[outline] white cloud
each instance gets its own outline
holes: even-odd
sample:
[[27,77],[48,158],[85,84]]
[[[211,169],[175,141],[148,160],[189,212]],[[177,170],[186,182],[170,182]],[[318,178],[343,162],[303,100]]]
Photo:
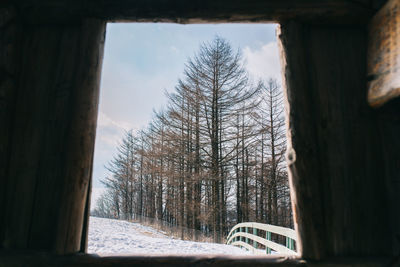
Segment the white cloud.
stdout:
[[129,130],[133,128],[133,126],[131,123],[124,121],[115,120],[103,112],[101,111],[99,112],[98,121],[98,127],[114,127],[121,130]]
[[261,79],[266,79],[270,77],[277,79],[280,84],[281,82],[281,69],[279,56],[279,52],[277,42],[271,42],[261,46],[260,49],[252,49],[247,46],[243,49],[243,56],[246,63],[246,67],[251,76],[256,80]]
[[124,132],[133,128],[133,126],[129,122],[113,120],[111,117],[107,116],[104,112],[100,111],[99,113],[97,130],[100,142],[104,142],[104,144],[100,144],[100,147],[109,146],[115,146],[122,137]]
[[176,70],[169,68],[159,71],[150,72],[146,70],[140,69],[133,65],[129,65],[121,63],[109,63],[105,67],[104,74],[102,78],[100,105],[100,109],[120,124],[125,121],[130,123],[129,128],[133,127],[137,129],[145,127],[151,119],[153,114],[153,108],[157,110],[167,103],[164,93],[164,89],[171,90],[174,88],[179,77]]
[[121,140],[124,135],[124,132],[133,128],[134,128],[132,124],[128,122],[114,119],[105,113],[101,111],[99,113],[97,126],[96,141],[95,149],[94,162],[93,177],[94,187],[102,187],[99,181],[108,175],[108,171],[104,168],[116,153],[118,151],[116,150]]

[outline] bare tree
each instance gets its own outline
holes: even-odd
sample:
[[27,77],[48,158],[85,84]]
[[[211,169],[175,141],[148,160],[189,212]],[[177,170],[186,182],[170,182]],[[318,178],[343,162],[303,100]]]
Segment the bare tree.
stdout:
[[[289,193],[284,159],[285,145],[282,93],[276,81],[271,79],[264,83],[260,82],[255,86],[250,83],[239,52],[234,53],[228,41],[216,36],[210,43],[204,43],[197,54],[186,64],[183,78],[179,80],[173,92],[168,94],[168,104],[164,111],[155,112],[153,119],[146,129],[136,132],[127,132],[118,149],[118,153],[108,166],[111,176],[102,180],[110,192],[98,205],[97,213],[107,217],[114,213],[116,218],[132,219],[137,215],[166,220],[169,224],[199,230],[207,234],[212,234],[217,242],[226,235],[230,227],[239,222],[246,221],[258,221],[288,226],[292,226]],[[181,236],[185,235],[182,229]]]

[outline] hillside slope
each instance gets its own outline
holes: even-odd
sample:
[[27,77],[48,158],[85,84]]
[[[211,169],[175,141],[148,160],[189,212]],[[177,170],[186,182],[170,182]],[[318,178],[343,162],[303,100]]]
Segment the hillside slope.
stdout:
[[100,254],[140,254],[163,255],[197,255],[201,254],[212,255],[220,254],[231,255],[249,255],[249,252],[233,246],[220,244],[185,241],[169,237],[151,227],[144,226],[137,223],[132,223],[125,221],[101,218],[94,217],[90,217],[88,241],[88,252]]

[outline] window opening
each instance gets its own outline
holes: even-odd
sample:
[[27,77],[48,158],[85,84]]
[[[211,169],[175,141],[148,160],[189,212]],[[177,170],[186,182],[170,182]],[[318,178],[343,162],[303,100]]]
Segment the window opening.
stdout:
[[[101,87],[100,106],[95,150],[91,210],[88,239],[88,253],[156,254],[222,254],[247,255],[273,253],[274,249],[267,246],[270,241],[295,252],[294,236],[285,232],[284,228],[293,229],[293,225],[287,173],[284,155],[286,147],[281,76],[274,24],[247,24],[187,25],[140,23],[108,23]],[[281,228],[266,228],[266,223]]]

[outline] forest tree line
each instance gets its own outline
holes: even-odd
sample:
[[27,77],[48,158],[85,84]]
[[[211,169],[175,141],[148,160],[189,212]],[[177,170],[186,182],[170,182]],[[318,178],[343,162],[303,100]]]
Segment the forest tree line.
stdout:
[[153,119],[146,128],[139,131],[128,131],[123,138],[117,154],[107,167],[111,175],[101,181],[108,190],[98,199],[93,215],[111,218],[132,219],[139,215],[166,221],[172,224],[213,234],[216,242],[225,236],[232,226],[240,222],[253,221],[289,227],[293,227],[287,172],[285,164],[286,142],[281,88],[274,79],[253,83],[245,69],[240,52],[234,52],[228,41],[217,37],[209,43],[202,44],[197,54],[190,58],[186,64],[182,78],[178,81],[174,91],[168,94],[168,105],[161,111],[155,112]]

